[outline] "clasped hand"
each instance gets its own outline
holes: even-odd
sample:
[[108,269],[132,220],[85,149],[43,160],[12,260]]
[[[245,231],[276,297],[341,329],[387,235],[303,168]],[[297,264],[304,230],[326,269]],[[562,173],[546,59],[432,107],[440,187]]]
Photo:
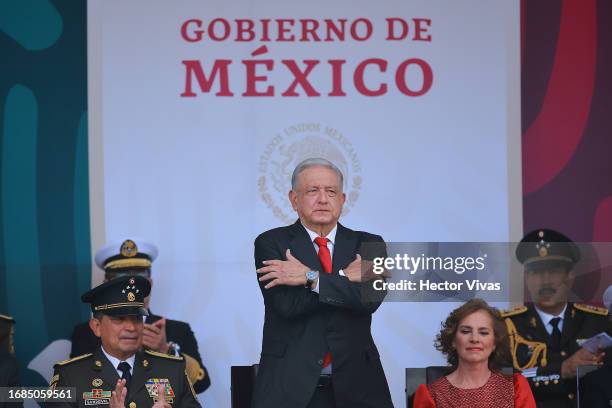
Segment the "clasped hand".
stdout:
[[257,273],[260,274],[259,281],[264,282],[269,281],[265,286],[266,289],[279,285],[295,286],[306,285],[306,274],[310,269],[291,254],[290,249],[287,249],[286,254],[287,261],[277,260],[267,260],[263,261],[264,267],[257,269]]

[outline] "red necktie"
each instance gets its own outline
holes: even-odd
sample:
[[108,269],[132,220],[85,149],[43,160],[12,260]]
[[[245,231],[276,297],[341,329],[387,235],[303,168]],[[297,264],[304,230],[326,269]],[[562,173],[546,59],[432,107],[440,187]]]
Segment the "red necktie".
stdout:
[[[332,272],[332,264],[330,252],[327,246],[327,238],[321,237],[315,237],[314,242],[319,246],[318,256],[324,272],[328,274]],[[331,362],[331,356],[329,352],[325,356],[323,364],[324,368],[328,366]]]

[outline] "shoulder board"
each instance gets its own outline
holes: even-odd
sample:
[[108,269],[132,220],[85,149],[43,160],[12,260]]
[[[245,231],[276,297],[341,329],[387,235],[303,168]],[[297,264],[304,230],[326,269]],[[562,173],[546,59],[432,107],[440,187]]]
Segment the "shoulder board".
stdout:
[[513,309],[505,311],[501,311],[500,314],[502,318],[505,318],[521,314],[527,311],[529,309],[525,306],[520,306]]
[[5,320],[9,321],[14,322],[14,318],[10,316],[6,315],[0,314],[0,320]]
[[183,359],[183,357],[181,356],[177,356],[165,354],[150,350],[145,350],[145,354],[146,353],[153,356],[169,359],[173,360],[182,361]]
[[591,313],[599,315],[606,316],[608,315],[608,310],[604,308],[583,304],[574,304],[573,306],[574,308],[584,312]]
[[84,359],[93,355],[92,353],[88,353],[88,354],[81,355],[73,358],[57,362],[55,365],[58,366],[62,366],[67,365],[80,360]]

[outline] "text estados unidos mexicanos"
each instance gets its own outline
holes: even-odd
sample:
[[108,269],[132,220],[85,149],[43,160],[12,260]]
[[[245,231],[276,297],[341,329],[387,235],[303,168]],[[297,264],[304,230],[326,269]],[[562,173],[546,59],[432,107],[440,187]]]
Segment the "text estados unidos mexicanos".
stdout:
[[486,254],[478,257],[454,257],[426,256],[422,253],[419,257],[414,257],[407,254],[397,254],[393,257],[378,257],[373,259],[373,272],[380,275],[387,270],[408,271],[412,276],[420,270],[430,271],[434,270],[439,271],[452,271],[458,274],[463,274],[464,272],[473,270],[482,271],[485,267]]
[[[243,97],[271,97],[279,95],[285,97],[318,97],[324,94],[330,97],[344,97],[351,84],[359,94],[371,97],[386,95],[392,85],[404,96],[418,97],[427,93],[432,87],[434,74],[431,65],[422,58],[411,56],[398,63],[391,63],[384,58],[370,58],[356,62],[341,58],[321,60],[316,58],[297,59],[285,58],[278,60],[260,57],[269,52],[267,45],[261,45],[251,52],[251,58],[240,60],[246,81],[230,81],[230,66],[235,62],[231,59],[218,58],[213,60],[186,59],[182,60],[185,71],[184,89],[180,97],[196,97],[199,93],[211,93],[214,84],[219,83],[213,95],[231,97],[235,96],[235,82],[244,83]],[[183,22],[180,29],[181,38],[189,43],[232,41],[236,42],[281,43],[289,42],[312,43],[348,42],[360,43],[373,39],[377,31],[374,22],[368,18],[346,19],[293,19],[289,18],[269,19],[234,19],[216,18],[209,21],[198,19],[189,19]],[[385,34],[384,41],[395,42],[432,42],[431,20],[424,18],[403,19],[396,17],[385,18],[380,31]],[[276,89],[281,85],[269,83],[268,74],[277,72],[282,78],[288,74],[292,78],[288,86],[283,85],[282,90]],[[316,76],[329,75],[332,81],[324,86],[311,80],[314,72]],[[300,54],[307,54],[307,49]],[[345,79],[352,76],[352,81]]]

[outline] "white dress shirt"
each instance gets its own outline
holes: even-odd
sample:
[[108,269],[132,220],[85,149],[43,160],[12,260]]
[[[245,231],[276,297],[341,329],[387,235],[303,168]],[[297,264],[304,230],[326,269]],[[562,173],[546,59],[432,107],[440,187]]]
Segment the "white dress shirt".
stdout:
[[568,304],[566,304],[560,314],[556,316],[545,312],[535,307],[535,309],[539,316],[548,334],[552,336],[553,327],[550,321],[554,318],[558,317],[561,319],[558,324],[559,331],[562,332],[563,328],[564,320],[564,315]]
[[[336,225],[325,238],[327,238],[327,246],[330,253],[330,257],[333,261],[333,253],[335,244],[335,240],[337,229],[337,223]],[[312,231],[302,224],[306,230],[310,237],[312,243],[318,255],[319,250],[319,246],[313,241],[320,236],[317,232]],[[330,363],[328,366],[323,368],[321,372],[323,374],[332,374],[332,367],[333,363]],[[312,289],[314,292],[319,293],[319,283],[320,279],[317,279],[316,287]],[[327,273],[323,271],[319,271],[319,274]]]
[[[330,257],[333,261],[333,253],[335,244],[335,240],[337,229],[337,223],[336,225],[325,238],[327,239],[327,246],[330,253]],[[313,241],[320,236],[317,232],[312,231],[302,224],[306,230],[310,237],[312,243],[318,255],[319,250],[319,246]],[[319,279],[317,279],[316,287],[312,289],[314,292],[319,293]],[[319,271],[319,273],[326,273],[323,271]]]
[[[107,353],[104,349],[105,348],[101,346],[101,348],[104,354],[113,366],[118,374],[121,379],[123,373],[118,369],[118,365],[123,361],[114,357]],[[134,367],[135,361],[135,355],[132,355],[131,357],[126,360],[122,360],[126,362],[130,365],[130,374],[133,374]]]

